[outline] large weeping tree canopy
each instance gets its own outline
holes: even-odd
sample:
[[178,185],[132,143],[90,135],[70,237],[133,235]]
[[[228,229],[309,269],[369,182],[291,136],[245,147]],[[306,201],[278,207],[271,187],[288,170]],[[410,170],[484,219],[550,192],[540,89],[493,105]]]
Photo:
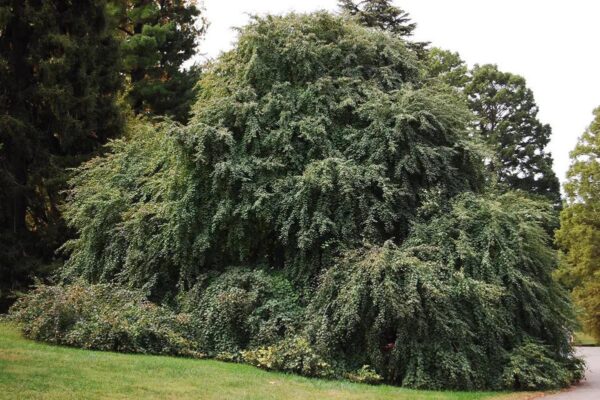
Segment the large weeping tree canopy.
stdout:
[[[501,196],[484,193],[484,166],[469,133],[469,112],[455,92],[422,82],[422,67],[403,39],[380,30],[362,27],[354,20],[320,13],[258,18],[242,30],[236,47],[213,62],[199,82],[200,95],[189,125],[166,122],[152,126],[140,121],[123,140],[113,142],[109,154],[86,163],[74,177],[65,216],[79,236],[64,247],[71,254],[63,272],[65,278],[117,283],[144,289],[153,299],[182,307],[194,314],[201,349],[209,353],[250,349],[244,356],[260,364],[259,354],[282,358],[268,363],[292,371],[308,371],[294,360],[300,347],[305,360],[326,360],[345,371],[370,365],[387,381],[415,387],[476,388],[492,387],[533,388],[564,386],[577,379],[579,367],[567,339],[571,325],[570,309],[563,292],[550,279],[556,263],[545,228],[552,216],[550,205],[510,192]],[[271,344],[269,350],[251,348]]]
[[420,84],[418,63],[401,40],[324,13],[305,16],[271,17],[256,20],[242,31],[237,48],[221,57],[200,81],[201,97],[195,106],[192,121],[185,127],[164,123],[157,132],[141,132],[130,143],[116,142],[113,155],[86,165],[75,179],[67,218],[81,235],[68,245],[73,251],[67,272],[94,280],[115,278],[139,286],[152,282],[158,292],[172,291],[178,283],[191,284],[200,271],[238,264],[263,264],[284,269],[301,281],[310,280],[343,249],[356,247],[365,241],[403,240],[425,189],[437,188],[447,196],[479,188],[481,180],[479,157],[469,147],[464,109],[448,94],[435,93]]

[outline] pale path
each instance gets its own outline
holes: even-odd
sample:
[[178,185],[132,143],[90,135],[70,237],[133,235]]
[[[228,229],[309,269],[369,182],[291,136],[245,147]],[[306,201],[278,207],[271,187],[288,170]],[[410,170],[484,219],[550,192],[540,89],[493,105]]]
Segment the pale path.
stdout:
[[586,377],[581,383],[566,391],[553,395],[543,396],[543,400],[600,400],[600,347],[577,347],[577,354],[585,359],[586,363]]

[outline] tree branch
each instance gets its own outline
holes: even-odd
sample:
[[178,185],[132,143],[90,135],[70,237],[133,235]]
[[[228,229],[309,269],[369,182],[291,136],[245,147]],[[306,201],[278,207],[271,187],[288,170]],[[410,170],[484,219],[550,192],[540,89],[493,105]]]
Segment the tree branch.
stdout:
[[119,26],[118,29],[126,33],[130,36],[133,36],[134,34],[134,33],[130,31],[123,27]]

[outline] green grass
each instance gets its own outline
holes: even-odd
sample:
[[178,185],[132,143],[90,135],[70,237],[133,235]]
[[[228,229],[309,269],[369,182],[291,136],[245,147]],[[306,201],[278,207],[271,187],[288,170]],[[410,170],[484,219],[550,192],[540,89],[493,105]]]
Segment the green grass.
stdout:
[[591,336],[585,333],[581,332],[575,332],[573,341],[574,345],[579,346],[598,346],[598,343],[599,344],[597,340]]
[[15,327],[6,323],[0,323],[0,399],[216,399],[370,399],[377,400],[392,399],[396,400],[471,399],[525,399],[533,397],[533,393],[449,392],[417,391],[388,386],[371,386],[339,381],[311,379],[290,375],[263,371],[250,366],[207,360],[197,360],[156,356],[122,354],[82,350],[42,344],[23,339]]

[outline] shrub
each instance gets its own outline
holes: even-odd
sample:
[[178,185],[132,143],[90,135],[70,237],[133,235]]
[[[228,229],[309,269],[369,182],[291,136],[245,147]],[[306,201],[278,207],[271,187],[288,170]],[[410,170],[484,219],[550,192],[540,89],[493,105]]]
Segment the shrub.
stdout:
[[236,268],[222,273],[216,273],[199,282],[183,299],[183,309],[191,314],[198,331],[196,335],[203,351],[212,354],[224,352],[234,353],[247,348],[273,344],[296,331],[302,317],[302,310],[299,305],[298,296],[290,283],[278,273],[268,273],[262,270],[255,270]]
[[245,362],[263,369],[291,372],[311,377],[329,377],[334,375],[334,371],[330,364],[325,361],[321,356],[317,354],[306,339],[302,337],[293,337],[282,341],[273,346],[263,347],[242,352],[242,358]]
[[198,352],[194,339],[190,335],[193,331],[189,314],[175,314],[170,310],[147,301],[141,292],[123,289],[109,284],[91,285],[76,283],[68,286],[40,286],[17,301],[10,310],[11,319],[19,323],[24,335],[29,338],[46,342],[89,349],[138,353],[179,355],[197,357],[203,356]]
[[220,352],[222,353],[217,353],[213,358],[219,361],[236,363],[237,362],[241,362],[242,360],[241,355],[240,353]]

